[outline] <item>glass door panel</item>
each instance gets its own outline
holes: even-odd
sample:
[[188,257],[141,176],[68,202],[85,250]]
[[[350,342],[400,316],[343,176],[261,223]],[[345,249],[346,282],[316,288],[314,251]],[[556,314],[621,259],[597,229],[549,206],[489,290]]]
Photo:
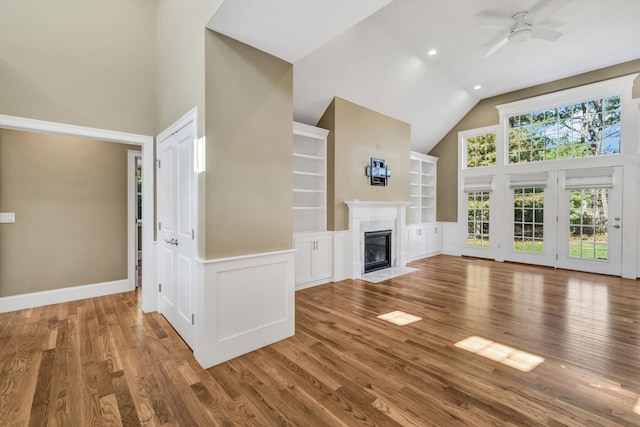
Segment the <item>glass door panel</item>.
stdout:
[[558,193],[558,267],[604,274],[621,275],[621,246],[622,230],[621,226],[622,198],[620,185],[622,172],[621,167],[615,167],[613,171],[613,175],[607,184],[588,184],[574,188],[567,188],[566,171],[561,171],[560,176]]

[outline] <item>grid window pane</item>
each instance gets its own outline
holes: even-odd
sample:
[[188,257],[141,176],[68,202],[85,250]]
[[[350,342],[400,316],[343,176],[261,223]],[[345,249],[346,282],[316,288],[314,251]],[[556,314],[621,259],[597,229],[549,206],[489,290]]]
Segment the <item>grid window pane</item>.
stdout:
[[574,258],[604,260],[608,260],[608,235],[607,231],[608,219],[608,198],[609,194],[607,189],[583,189],[570,191],[569,230],[569,257]]
[[571,158],[576,158],[620,154],[620,96],[612,96],[559,107],[548,110],[508,117],[509,163],[518,163]]
[[489,134],[478,135],[466,138],[466,148],[467,168],[496,165],[496,133],[487,133]]
[[543,228],[544,192],[544,188],[518,188],[514,190],[514,195],[513,246],[513,250],[517,252],[531,253],[540,254],[544,252]]
[[467,243],[468,247],[489,249],[489,217],[490,213],[489,206],[490,196],[489,192],[470,192],[467,197],[468,201],[468,226]]

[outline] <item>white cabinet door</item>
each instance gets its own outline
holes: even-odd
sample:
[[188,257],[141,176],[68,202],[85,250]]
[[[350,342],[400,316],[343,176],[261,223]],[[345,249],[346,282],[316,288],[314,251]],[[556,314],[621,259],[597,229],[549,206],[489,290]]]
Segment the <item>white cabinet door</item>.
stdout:
[[295,259],[295,282],[296,286],[311,284],[318,284],[325,283],[331,280],[333,265],[332,259],[333,249],[333,242],[331,233],[317,233],[319,234],[297,235],[294,238],[294,246],[296,250]]
[[300,284],[309,282],[313,280],[313,266],[312,268],[314,249],[313,251],[314,244],[314,240],[307,238],[296,238],[294,241],[294,246],[296,250],[295,257],[295,283]]
[[423,258],[427,255],[427,231],[425,226],[422,225],[417,227],[410,229],[409,244],[410,256],[412,260]]
[[441,237],[441,233],[440,224],[431,224],[426,227],[427,233],[427,255],[435,254],[441,252],[442,242]]
[[312,265],[313,275],[315,280],[326,279],[330,279],[332,275],[332,240],[331,236],[327,236],[323,237],[319,237],[315,239],[315,247],[313,259],[313,267]]

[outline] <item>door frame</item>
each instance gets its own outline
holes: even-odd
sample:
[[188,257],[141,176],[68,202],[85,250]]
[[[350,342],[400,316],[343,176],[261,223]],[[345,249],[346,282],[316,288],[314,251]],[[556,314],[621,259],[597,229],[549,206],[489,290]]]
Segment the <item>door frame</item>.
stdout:
[[137,282],[138,247],[137,242],[137,193],[136,170],[136,158],[142,158],[140,151],[128,150],[127,163],[127,189],[128,207],[127,224],[128,244],[128,274],[129,290],[135,290]]
[[155,269],[151,268],[155,263],[155,256],[154,251],[144,249],[154,248],[153,228],[149,225],[153,224],[154,199],[153,182],[153,137],[151,136],[87,127],[0,114],[0,128],[22,131],[78,137],[94,140],[131,145],[136,145],[141,147],[143,162],[143,186],[142,190],[143,204],[143,218],[142,235],[143,245],[142,258],[143,264],[150,267],[143,270],[142,275],[142,311],[147,312],[157,311],[157,299],[153,287]]

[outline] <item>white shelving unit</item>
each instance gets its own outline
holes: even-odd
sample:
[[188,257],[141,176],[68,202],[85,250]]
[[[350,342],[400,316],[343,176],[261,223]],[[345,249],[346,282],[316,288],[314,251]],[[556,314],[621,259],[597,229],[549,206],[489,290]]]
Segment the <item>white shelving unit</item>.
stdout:
[[326,232],[326,145],[328,130],[294,122],[293,127],[293,233]]
[[437,168],[437,158],[432,156],[414,152],[411,152],[410,167],[410,198],[411,204],[407,211],[407,224],[414,224],[434,223],[436,220],[436,190]]

